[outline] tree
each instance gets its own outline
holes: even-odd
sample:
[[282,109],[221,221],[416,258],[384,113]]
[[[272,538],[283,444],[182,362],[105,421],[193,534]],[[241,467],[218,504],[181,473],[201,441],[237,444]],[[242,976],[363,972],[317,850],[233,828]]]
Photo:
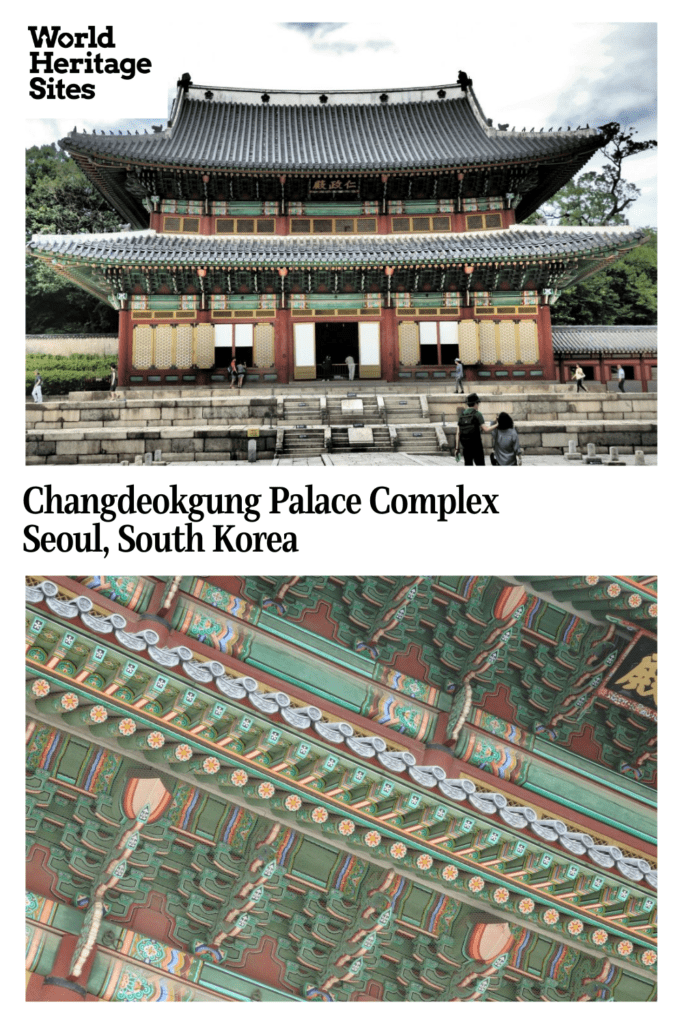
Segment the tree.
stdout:
[[552,320],[556,324],[647,325],[657,323],[657,235],[655,229],[649,229],[649,237],[646,243],[630,251],[624,256],[592,276],[585,282],[564,290],[553,307]]
[[[28,149],[26,155],[26,219],[27,241],[35,234],[69,234],[118,230],[121,226],[118,215],[114,213],[72,160],[54,146],[47,145]],[[84,332],[115,333],[117,329],[117,312],[110,307],[81,289],[65,281],[40,261],[29,257],[26,270],[27,327],[28,333],[80,333]]]
[[634,129],[621,130],[619,125],[612,123],[601,127],[612,138],[601,150],[607,162],[602,166],[601,171],[590,171],[578,176],[557,192],[553,199],[541,207],[540,213],[542,220],[535,223],[552,223],[564,225],[612,225],[629,224],[625,214],[641,193],[636,185],[625,180],[623,173],[623,162],[629,157],[656,147],[656,140],[638,141],[634,140]]
[[[656,230],[649,229],[649,240],[583,283],[564,290],[553,308],[553,322],[566,324],[617,324],[644,325],[656,323],[657,281]],[[616,124],[608,124],[601,129],[611,135],[611,140],[601,149],[606,161],[599,172],[587,172],[572,180],[525,223],[597,226],[628,224],[626,214],[640,194],[640,190],[624,178],[624,162],[628,157],[657,147],[655,139],[641,142],[634,139],[634,129],[623,130]]]

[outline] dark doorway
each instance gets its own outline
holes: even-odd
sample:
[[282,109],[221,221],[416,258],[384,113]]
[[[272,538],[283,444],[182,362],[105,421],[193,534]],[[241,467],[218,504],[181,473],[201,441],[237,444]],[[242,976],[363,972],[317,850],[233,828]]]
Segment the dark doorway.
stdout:
[[224,368],[229,366],[232,358],[232,347],[227,345],[223,346],[216,346],[214,350],[214,364],[215,368]]
[[[349,322],[327,322],[315,324],[316,356],[316,368],[317,378],[321,380],[325,375],[324,363],[328,355],[331,361],[331,377],[348,378],[348,367],[345,361],[348,356],[352,356],[357,368],[359,359],[358,324]],[[356,378],[359,373],[356,367]]]

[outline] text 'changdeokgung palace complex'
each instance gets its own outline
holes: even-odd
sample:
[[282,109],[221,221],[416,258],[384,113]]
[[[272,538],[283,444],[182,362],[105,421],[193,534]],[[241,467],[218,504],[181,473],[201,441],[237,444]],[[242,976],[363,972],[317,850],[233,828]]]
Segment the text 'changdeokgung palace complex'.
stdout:
[[612,136],[617,126],[563,131],[510,131],[485,119],[469,79],[462,71],[456,84],[432,88],[314,93],[227,89],[195,85],[183,75],[167,127],[145,134],[72,133],[60,143],[131,229],[103,235],[35,236],[28,250],[60,274],[119,310],[119,374],[122,385],[200,385],[223,380],[233,355],[249,367],[249,379],[266,383],[311,380],[327,358],[339,374],[351,356],[361,378],[389,381],[451,378],[456,355],[464,361],[467,380],[521,383],[556,379],[549,307],[562,289],[581,281],[645,240],[645,231],[626,227],[537,227],[520,223],[573,177]]
[[656,996],[656,851],[657,585],[655,577],[579,576],[255,577],[51,576],[26,580],[27,797],[27,999],[34,1001],[653,1001]]

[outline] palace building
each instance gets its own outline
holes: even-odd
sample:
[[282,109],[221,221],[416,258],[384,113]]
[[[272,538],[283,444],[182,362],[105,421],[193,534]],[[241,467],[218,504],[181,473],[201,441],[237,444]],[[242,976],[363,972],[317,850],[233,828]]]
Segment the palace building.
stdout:
[[41,576],[26,580],[27,799],[26,996],[29,1001],[565,1001],[653,1001],[656,997],[656,856],[657,582],[653,576],[232,577]]
[[232,357],[246,364],[250,381],[265,383],[301,381],[329,375],[347,378],[349,357],[361,379],[395,381],[451,379],[456,355],[463,361],[469,381],[520,383],[556,379],[549,308],[561,290],[586,278],[646,239],[643,230],[630,228],[528,226],[522,222],[574,176],[615,133],[617,125],[571,130],[511,130],[486,118],[463,71],[455,84],[426,88],[318,93],[231,89],[196,85],[183,74],[167,126],[142,135],[73,132],[60,143],[127,224],[126,231],[100,235],[34,236],[28,251],[60,274],[119,310],[119,374],[123,385],[205,385],[225,381]]

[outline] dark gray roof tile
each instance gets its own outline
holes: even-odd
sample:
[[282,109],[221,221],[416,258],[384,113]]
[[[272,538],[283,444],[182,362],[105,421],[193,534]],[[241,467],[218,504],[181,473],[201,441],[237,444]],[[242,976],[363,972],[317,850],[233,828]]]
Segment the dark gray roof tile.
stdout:
[[268,237],[163,235],[153,231],[111,233],[106,235],[35,235],[29,246],[30,250],[81,259],[117,263],[218,262],[235,265],[258,261],[273,265],[291,265],[326,262],[335,265],[406,265],[416,262],[481,262],[510,259],[545,259],[558,253],[574,255],[602,252],[608,253],[639,244],[647,235],[642,229],[623,227],[554,228],[519,225],[498,231],[426,235],[336,236],[272,236]]
[[[599,131],[589,129],[561,132],[510,132],[489,128],[471,89],[464,92],[457,86],[446,86],[448,98],[436,99],[437,88],[428,91],[393,91],[387,104],[379,101],[380,92],[338,94],[334,101],[322,106],[316,96],[302,95],[303,102],[260,103],[260,91],[214,89],[215,100],[204,99],[205,87],[195,87],[176,101],[175,112],[167,130],[141,135],[102,135],[73,132],[60,143],[68,152],[131,160],[136,163],[237,170],[282,171],[356,171],[433,168],[551,157],[556,154],[590,154],[604,142]],[[420,95],[419,99],[403,99],[410,94]]]
[[577,325],[552,325],[553,350],[558,353],[568,355],[594,353],[657,354],[657,327],[653,325],[639,326],[616,325],[612,326]]

